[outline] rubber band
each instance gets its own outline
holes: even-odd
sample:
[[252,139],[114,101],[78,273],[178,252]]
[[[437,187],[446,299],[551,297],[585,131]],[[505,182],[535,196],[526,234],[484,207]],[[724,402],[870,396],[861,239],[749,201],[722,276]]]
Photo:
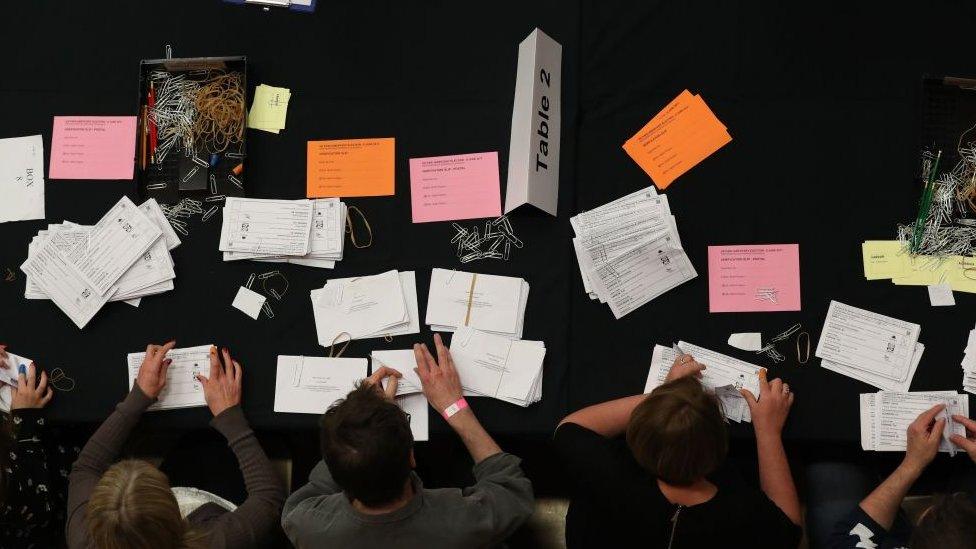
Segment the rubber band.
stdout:
[[472,306],[473,302],[473,298],[474,290],[477,278],[477,274],[473,272],[469,290],[468,295],[464,325],[468,327],[470,319]]
[[62,368],[56,368],[51,371],[48,381],[49,385],[61,392],[71,392],[75,387],[75,381],[72,377],[67,376]]
[[[373,233],[370,225],[364,213],[357,206],[348,206],[346,218],[346,233],[349,234],[353,246],[358,249],[362,249],[370,247],[373,242]],[[356,234],[350,213],[355,211],[361,218],[369,236],[369,241],[361,246],[357,241]]]
[[[805,332],[801,332],[797,335],[796,346],[797,358],[797,362],[802,365],[807,363],[810,357],[810,346],[811,342],[809,333],[804,331]],[[800,341],[806,336],[806,341],[805,358],[801,358],[801,345]]]
[[[333,338],[330,348],[329,355],[330,358],[340,358],[347,348],[352,340],[351,334],[347,332],[341,332]],[[344,345],[343,345],[336,354],[335,349],[336,344],[343,335],[347,336],[349,339],[346,340]]]

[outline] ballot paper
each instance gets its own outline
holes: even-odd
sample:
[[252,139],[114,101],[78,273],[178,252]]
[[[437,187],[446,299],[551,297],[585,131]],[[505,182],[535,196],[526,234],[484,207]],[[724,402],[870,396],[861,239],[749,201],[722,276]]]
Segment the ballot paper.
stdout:
[[242,252],[261,255],[280,255],[303,256],[309,252],[313,213],[313,203],[308,200],[276,200],[227,197],[223,213],[223,222],[220,235],[219,250],[225,252]]
[[133,203],[127,196],[123,196],[87,233],[87,237],[71,238],[61,233],[54,233],[51,238],[65,262],[72,267],[81,278],[101,295],[106,294],[135,262],[162,236],[162,230]]
[[421,394],[408,394],[410,395],[397,396],[394,401],[407,415],[414,441],[429,441],[429,409],[428,402],[425,395]]
[[964,350],[964,357],[961,365],[963,373],[963,377],[962,386],[965,391],[976,394],[976,329],[972,329],[969,333],[966,346]]
[[348,337],[352,339],[365,339],[419,333],[419,318],[414,271],[399,272],[392,270],[378,275],[328,280],[324,288],[310,291],[318,341],[324,347],[331,347],[334,342],[343,341]]
[[847,305],[836,301],[831,301],[816,353],[825,368],[862,381],[883,389],[896,388],[905,391],[910,384],[924,348],[918,344],[920,329],[918,324],[903,321]]
[[45,184],[43,168],[44,154],[42,136],[34,136],[0,139],[0,204],[0,223],[14,221],[41,219],[45,218]]
[[372,368],[373,373],[382,367],[387,367],[399,372],[403,375],[398,381],[396,395],[398,396],[422,392],[422,383],[414,369],[418,366],[413,349],[406,350],[379,350],[371,352]]
[[110,293],[101,293],[91,285],[84,281],[58,251],[57,244],[50,238],[37,248],[20,267],[33,284],[58,306],[79,328],[83,328],[105,304],[111,295]]
[[[172,360],[166,372],[166,383],[159,395],[156,402],[149,407],[149,411],[206,406],[203,388],[195,376],[201,375],[209,379],[210,371],[210,351],[213,345],[204,345],[190,348],[174,348],[167,352],[166,358]],[[136,381],[140,367],[145,357],[145,352],[127,354],[129,377],[129,386],[130,390]]]
[[367,359],[293,356],[278,356],[276,376],[274,412],[286,413],[322,414],[336,401],[345,397],[354,388],[356,383],[367,376]]
[[915,421],[920,414],[939,404],[943,404],[947,407],[935,418],[946,420],[942,441],[938,451],[954,454],[958,450],[949,438],[954,434],[966,437],[965,426],[953,420],[952,415],[969,416],[969,407],[968,396],[953,391],[897,392],[882,391],[875,393],[860,394],[860,421],[862,450],[870,451],[905,451],[907,447],[907,430],[910,424]]
[[682,247],[675,219],[671,214],[667,197],[657,193],[652,186],[625,196],[592,210],[582,212],[569,220],[577,236],[573,240],[584,288],[591,298],[608,304],[616,318],[620,318],[673,288],[697,276],[697,272],[690,262]]
[[[751,415],[745,398],[739,393],[739,389],[746,389],[758,397],[760,393],[759,377],[764,368],[732,357],[681,341],[676,346],[706,367],[702,374],[701,381],[704,387],[713,391],[721,402],[725,416],[730,420],[738,422],[744,421],[751,422]],[[652,360],[644,390],[646,394],[665,382],[678,353],[674,348],[656,345],[652,354]]]
[[334,268],[336,262],[343,259],[347,210],[346,204],[336,198],[312,200],[312,216],[309,232],[309,251],[302,255],[274,254],[232,251],[224,251],[224,261],[232,261],[249,259],[264,262],[281,262],[321,268]]
[[542,368],[546,350],[543,342],[516,340],[463,326],[453,334],[450,346],[451,356],[461,381],[465,396],[487,396],[525,407],[541,400],[542,378]]
[[[138,207],[149,223],[157,228],[162,236],[156,238],[149,249],[135,259],[114,284],[105,301],[124,301],[136,307],[141,298],[174,290],[175,264],[169,250],[179,245],[179,241],[155,200],[149,200]],[[28,246],[28,259],[34,257],[49,240],[62,259],[65,253],[80,256],[89,253],[109,253],[104,246],[100,247],[93,244],[96,227],[79,225],[68,221],[58,224],[50,224],[47,229],[39,232]],[[33,274],[25,270],[27,281],[25,288],[25,299],[50,299],[48,294],[35,279]],[[79,280],[57,280],[59,286],[74,286],[78,292],[86,284],[77,269],[71,269],[68,275]],[[54,301],[60,306],[65,302]],[[112,260],[102,258],[103,262]]]
[[512,339],[522,338],[529,288],[529,284],[522,278],[481,274],[435,268],[432,272],[426,312],[426,322],[433,331],[453,332],[461,327],[466,326]]

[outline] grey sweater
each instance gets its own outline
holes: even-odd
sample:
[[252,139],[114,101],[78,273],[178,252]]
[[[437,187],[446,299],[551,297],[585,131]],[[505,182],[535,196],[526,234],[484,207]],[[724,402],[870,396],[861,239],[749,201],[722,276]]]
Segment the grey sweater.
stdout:
[[475,485],[462,489],[424,489],[418,475],[411,473],[415,496],[405,506],[391,513],[380,515],[368,515],[358,512],[333,479],[325,462],[321,462],[312,470],[309,483],[295,492],[286,500],[281,524],[296,548],[345,547],[388,549],[443,548],[472,549],[499,545],[533,513],[534,501],[531,483],[520,468],[520,459],[507,453],[498,453],[474,465]]
[[[186,517],[190,524],[209,533],[208,546],[215,548],[265,547],[273,531],[285,492],[267,457],[249,426],[240,407],[236,406],[226,410],[209,423],[223,435],[239,461],[248,494],[246,501],[231,513],[216,504],[205,504]],[[118,459],[125,441],[143,413],[154,402],[135,385],[131,392],[94,434],[84,448],[73,466],[69,477],[67,539],[69,548],[87,548],[92,546],[86,523],[87,504],[92,491],[106,470]]]

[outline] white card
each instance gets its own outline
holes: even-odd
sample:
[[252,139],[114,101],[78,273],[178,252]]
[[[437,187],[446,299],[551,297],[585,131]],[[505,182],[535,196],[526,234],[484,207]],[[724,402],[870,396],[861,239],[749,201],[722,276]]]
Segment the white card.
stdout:
[[948,283],[941,283],[943,284],[929,285],[928,288],[928,292],[930,300],[932,306],[952,306],[956,305],[951,285]]
[[734,333],[729,336],[728,343],[729,345],[736,348],[747,351],[758,351],[762,348],[761,337],[761,333]]
[[45,218],[45,185],[43,167],[44,157],[42,136],[34,136],[0,139],[0,222],[40,219]]
[[266,297],[243,286],[239,290],[232,304],[232,306],[243,312],[255,320],[257,320],[266,301]]

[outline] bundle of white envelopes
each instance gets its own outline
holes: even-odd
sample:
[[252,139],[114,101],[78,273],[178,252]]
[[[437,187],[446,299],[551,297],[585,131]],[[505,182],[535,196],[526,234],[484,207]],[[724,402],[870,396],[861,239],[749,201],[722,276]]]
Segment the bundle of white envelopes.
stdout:
[[620,318],[673,288],[696,277],[697,273],[683,249],[677,229],[675,217],[671,213],[667,197],[660,194],[651,186],[594,209],[580,213],[569,220],[577,236],[573,240],[585,290],[591,298],[608,304],[615,318]]
[[228,197],[224,206],[219,248],[223,253],[223,261],[250,260],[269,262],[283,262],[321,268],[334,268],[336,262],[343,259],[346,212],[346,204],[336,198],[309,200],[275,200]]
[[525,313],[530,285],[522,278],[473,273],[435,268],[432,272],[426,312],[426,321],[432,331],[453,332],[462,327],[468,327],[512,339],[520,339],[523,333]]
[[450,346],[451,356],[460,379],[465,396],[481,396],[494,398],[524,407],[538,402],[542,397],[543,363],[546,351],[544,342],[512,339],[468,327],[462,326],[453,334]]
[[137,307],[142,297],[159,294],[174,289],[175,270],[170,251],[180,244],[180,240],[168,222],[156,201],[151,199],[138,207],[127,197],[123,197],[95,225],[86,226],[68,222],[48,226],[47,230],[39,232],[29,246],[27,259],[21,267],[27,278],[25,297],[29,299],[50,299],[82,329],[108,301],[124,301]]
[[335,279],[328,280],[325,286],[310,292],[318,340],[321,345],[328,347],[349,339],[363,339],[419,333],[419,320],[415,272],[391,270],[377,275]]

